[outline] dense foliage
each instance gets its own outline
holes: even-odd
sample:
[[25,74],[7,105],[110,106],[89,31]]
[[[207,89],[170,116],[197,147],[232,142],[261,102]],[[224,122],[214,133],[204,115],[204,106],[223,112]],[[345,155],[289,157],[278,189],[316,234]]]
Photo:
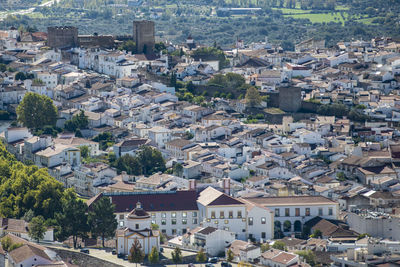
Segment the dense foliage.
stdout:
[[[148,1],[143,5],[137,7],[115,8],[114,4],[126,4],[127,0],[116,0],[112,1],[100,0],[61,0],[58,4],[48,7],[38,7],[33,15],[9,15],[3,22],[4,27],[25,25],[26,27],[34,25],[41,31],[45,31],[48,25],[71,25],[80,27],[80,34],[92,34],[96,32],[103,34],[132,34],[132,19],[154,19],[156,23],[156,33],[161,40],[170,40],[174,42],[184,42],[190,34],[197,43],[211,45],[216,42],[224,48],[232,47],[238,38],[242,38],[246,42],[262,41],[267,36],[271,42],[279,44],[284,48],[293,49],[296,42],[312,37],[325,39],[329,47],[341,40],[350,40],[354,38],[368,39],[377,35],[399,37],[400,33],[399,16],[400,7],[399,0],[326,0],[217,0],[201,0],[197,1],[189,0],[156,0]],[[218,16],[220,7],[260,7],[262,11],[246,16]]]
[[151,175],[157,172],[164,172],[166,169],[165,162],[160,151],[154,148],[146,146],[140,150],[137,156],[133,156],[128,154],[122,156],[117,159],[114,159],[110,162],[112,166],[116,168],[119,174],[123,171],[127,172],[127,174],[134,175]]
[[48,174],[46,169],[40,169],[35,166],[28,166],[16,160],[13,155],[7,152],[3,144],[0,144],[0,217],[21,218],[27,211],[32,210],[36,216],[41,215],[46,219],[53,218],[55,213],[61,211],[61,199],[64,193],[63,185]]
[[17,109],[18,121],[22,123],[26,127],[31,129],[35,129],[42,128],[47,125],[54,126],[57,120],[57,109],[50,98],[44,95],[40,95],[32,92],[28,92],[24,97],[20,104],[18,105]]
[[87,128],[88,124],[88,117],[85,115],[83,110],[81,110],[79,114],[75,115],[69,120],[65,122],[65,129],[69,131],[74,132],[79,129],[83,129]]
[[118,225],[117,221],[114,214],[115,210],[115,206],[111,203],[109,197],[102,197],[94,203],[90,211],[89,210],[88,223],[91,228],[92,237],[96,237],[98,236],[102,238],[102,244],[104,248],[104,243],[106,238],[111,238],[115,236],[115,232]]

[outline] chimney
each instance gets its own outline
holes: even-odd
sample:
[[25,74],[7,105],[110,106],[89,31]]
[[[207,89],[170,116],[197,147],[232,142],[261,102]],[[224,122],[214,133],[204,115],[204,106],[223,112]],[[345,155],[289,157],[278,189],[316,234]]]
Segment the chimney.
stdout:
[[189,182],[189,190],[192,191],[196,191],[197,185],[197,181],[194,179],[190,179]]
[[225,194],[230,195],[230,178],[223,178],[222,183],[223,181],[223,189]]

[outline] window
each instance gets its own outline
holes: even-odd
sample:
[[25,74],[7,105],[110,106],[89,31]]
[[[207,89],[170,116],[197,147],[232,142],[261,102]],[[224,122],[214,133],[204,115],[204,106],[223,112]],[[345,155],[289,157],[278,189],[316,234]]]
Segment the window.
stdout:
[[176,212],[172,212],[171,216],[172,218],[176,218]]
[[207,218],[207,222],[210,222],[212,220],[208,219]]
[[333,208],[329,208],[328,213],[331,217],[333,214]]
[[176,225],[176,219],[172,219],[171,221],[172,225]]
[[176,235],[177,232],[176,229],[172,229],[172,235]]
[[166,233],[166,229],[162,229],[162,231],[161,229],[162,233],[166,234],[164,233]]
[[182,217],[185,218],[187,217],[187,212],[182,212]]
[[182,219],[182,224],[186,225],[187,223],[187,219]]
[[310,208],[305,208],[305,216],[310,216]]
[[229,218],[233,218],[233,211],[229,211]]
[[223,228],[225,231],[229,231],[229,227],[225,227]]
[[261,224],[266,224],[266,219],[267,218],[263,217],[261,219]]
[[266,237],[266,233],[264,232],[261,233],[261,238],[265,239]]
[[192,222],[193,224],[197,224],[197,218],[194,218]]
[[122,227],[124,226],[124,222],[122,221],[121,220],[119,224],[121,228]]
[[275,210],[275,217],[280,217],[280,210],[281,209],[277,208]]
[[242,212],[240,211],[237,212],[237,217],[240,218],[242,218]]
[[318,210],[318,214],[319,216],[323,216],[323,208],[319,208]]
[[186,234],[187,233],[187,229],[182,229],[182,234]]
[[197,212],[192,212],[192,216],[195,217],[197,217]]
[[153,220],[152,219],[151,224],[156,224],[156,222],[157,221]]
[[224,220],[224,223],[227,224],[230,222],[228,220]]
[[295,216],[300,216],[300,208],[295,208]]
[[220,211],[220,218],[223,219],[224,217],[224,211]]
[[161,222],[162,225],[166,225],[166,220],[164,219],[162,219]]
[[212,211],[211,214],[211,218],[213,218],[214,220],[215,216],[215,211]]
[[135,224],[135,229],[139,229],[139,224]]
[[248,223],[249,225],[253,225],[253,218],[251,217],[248,218]]
[[215,220],[214,223],[217,224],[218,224],[218,220]]
[[161,215],[162,218],[166,218],[166,213],[162,213],[162,217]]
[[285,216],[288,217],[290,216],[290,208],[285,208]]
[[154,218],[156,217],[156,214],[155,213],[151,213],[151,217]]
[[122,214],[120,214],[119,217],[120,220],[123,220],[124,219],[124,215]]

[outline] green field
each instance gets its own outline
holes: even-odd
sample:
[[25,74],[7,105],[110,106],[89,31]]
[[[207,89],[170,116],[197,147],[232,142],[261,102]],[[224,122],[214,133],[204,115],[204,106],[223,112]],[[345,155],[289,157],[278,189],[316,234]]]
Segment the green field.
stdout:
[[[311,14],[313,13],[303,14],[299,14],[285,15],[285,17],[291,17],[297,19],[308,19],[313,23],[321,23],[326,22],[324,23],[335,22],[339,22],[344,23],[344,20],[340,12],[336,12],[332,13],[319,13]],[[347,17],[347,13],[343,11],[344,16]]]
[[275,10],[280,10],[284,15],[295,14],[304,14],[309,13],[312,11],[310,10],[297,9],[287,8],[271,8]]

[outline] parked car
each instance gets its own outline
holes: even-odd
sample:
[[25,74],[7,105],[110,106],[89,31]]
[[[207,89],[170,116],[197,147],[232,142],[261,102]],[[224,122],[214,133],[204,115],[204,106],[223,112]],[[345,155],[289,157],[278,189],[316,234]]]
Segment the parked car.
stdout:
[[210,263],[217,263],[218,262],[218,258],[216,257],[211,257],[213,258],[209,258],[208,261]]
[[128,260],[128,255],[124,255],[123,259],[126,260]]
[[221,267],[233,267],[231,266],[233,265],[228,262],[224,261],[222,262],[221,263]]
[[81,251],[79,252],[89,254],[89,249],[85,248],[83,248],[79,250]]
[[117,254],[116,249],[113,249],[112,252],[113,255],[116,255]]
[[206,262],[205,267],[213,267],[215,266],[211,263],[207,263]]
[[190,263],[189,262],[188,267],[194,267],[196,266],[192,263]]
[[122,253],[120,253],[116,256],[119,258],[124,258],[124,254]]

